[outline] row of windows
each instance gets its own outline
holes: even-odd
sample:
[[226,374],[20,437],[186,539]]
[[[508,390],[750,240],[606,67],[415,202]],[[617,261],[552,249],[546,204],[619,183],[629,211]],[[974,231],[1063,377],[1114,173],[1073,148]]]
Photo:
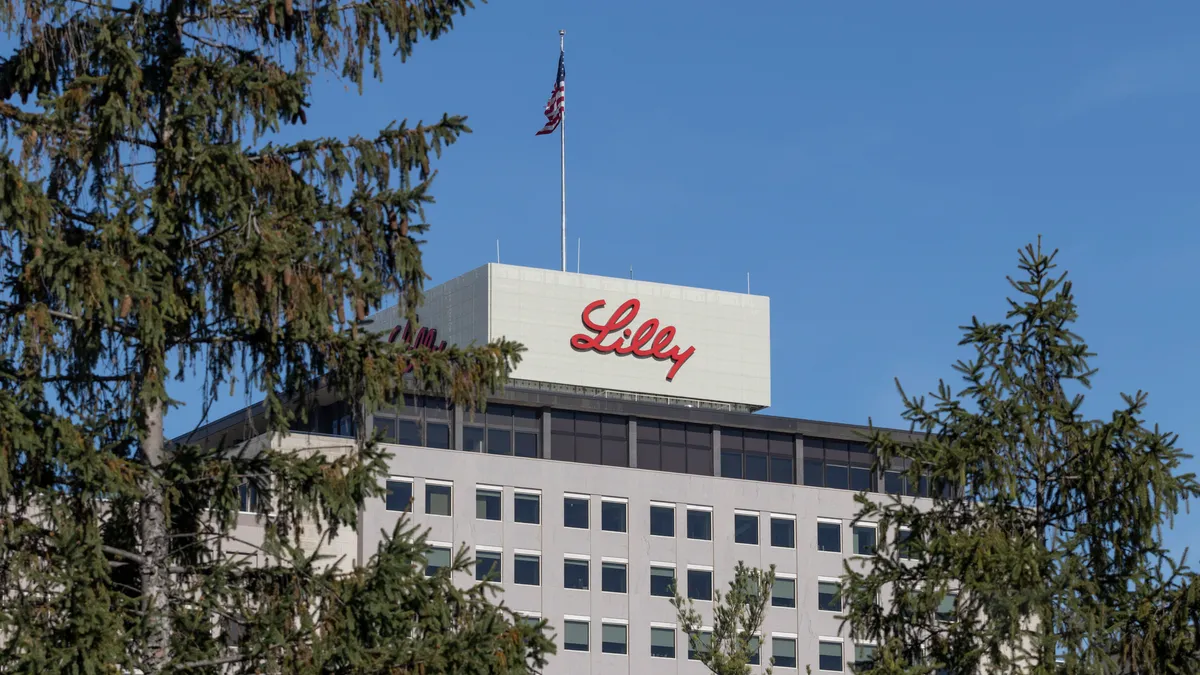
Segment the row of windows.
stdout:
[[[499,486],[476,486],[476,519],[498,521],[503,519],[503,491]],[[784,514],[769,514],[769,545],[778,548],[796,548],[796,517]],[[431,515],[452,516],[452,484],[427,480],[425,495],[425,513]],[[627,501],[617,498],[601,498],[600,527],[603,531],[622,533],[627,531]],[[540,525],[540,493],[533,491],[513,491],[513,522]],[[567,528],[588,529],[590,525],[590,497],[586,495],[568,495],[564,497],[563,524]],[[734,543],[752,545],[760,545],[760,516],[758,512],[737,510],[734,514]],[[687,506],[686,511],[686,538],[696,540],[712,540],[712,510],[707,507]],[[649,510],[649,523],[651,536],[674,537],[676,524],[675,504],[651,503]],[[843,553],[843,526],[841,520],[819,520],[816,524],[817,549],[824,552]],[[401,512],[411,510],[413,497],[411,480],[395,478],[387,481],[386,509]],[[877,528],[869,523],[852,525],[851,552],[856,555],[874,555],[877,543]]]
[[[567,615],[563,621],[563,647],[565,651],[586,652],[591,650],[591,620],[587,617]],[[604,618],[601,622],[601,652],[609,654],[623,655],[628,653],[629,625],[623,620]],[[670,624],[650,624],[649,629],[649,651],[652,658],[676,659],[677,639],[677,628]],[[791,634],[771,634],[771,657],[776,668],[797,669],[797,637]],[[843,652],[844,642],[837,638],[819,638],[818,671],[843,672],[846,666]],[[687,648],[687,659],[698,660],[701,653],[711,648],[711,631],[701,631],[694,639],[684,638]],[[871,645],[856,643],[851,666],[868,667],[874,658],[875,648]],[[751,638],[752,652],[751,665],[759,665],[761,660],[761,637]]]

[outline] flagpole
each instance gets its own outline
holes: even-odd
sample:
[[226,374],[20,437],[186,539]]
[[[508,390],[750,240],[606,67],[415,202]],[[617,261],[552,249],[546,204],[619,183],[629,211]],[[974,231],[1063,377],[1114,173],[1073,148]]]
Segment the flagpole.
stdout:
[[[560,133],[560,161],[561,183],[561,268],[562,272],[567,272],[566,205],[565,169],[565,94],[559,127]],[[565,30],[560,30],[560,58],[565,58]],[[565,80],[563,85],[565,91]]]

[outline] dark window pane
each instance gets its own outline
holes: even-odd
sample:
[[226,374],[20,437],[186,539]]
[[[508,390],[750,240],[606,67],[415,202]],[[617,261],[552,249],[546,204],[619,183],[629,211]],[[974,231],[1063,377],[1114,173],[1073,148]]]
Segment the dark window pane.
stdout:
[[795,579],[777,577],[772,588],[771,602],[771,606],[792,608],[795,607],[795,599],[796,583]]
[[702,540],[711,540],[711,525],[712,515],[711,511],[687,509],[687,536],[689,539]]
[[602,435],[606,438],[617,439],[628,439],[628,423],[625,418],[616,416],[606,415],[601,418]]
[[536,524],[540,524],[540,496],[535,494],[516,493],[514,496],[514,521],[519,523]]
[[564,500],[564,526],[573,528],[586,529],[589,527],[588,518],[588,512],[589,500],[585,499],[566,497]]
[[793,437],[783,434],[771,433],[769,439],[769,454],[775,456],[792,457],[795,453],[795,445]]
[[711,601],[712,597],[712,572],[707,570],[697,570],[689,569],[687,572],[687,597],[694,600],[702,600]]
[[513,411],[511,407],[503,405],[489,405],[484,415],[486,426],[511,429],[512,423]]
[[651,567],[650,592],[651,596],[666,597],[673,597],[673,588],[675,581],[675,572],[673,568],[665,568]]
[[426,576],[432,576],[436,574],[438,570],[449,566],[451,562],[451,549],[434,547],[428,550],[426,554]]
[[518,554],[514,556],[514,569],[513,571],[515,584],[536,586],[540,585],[540,560],[538,556]]
[[602,463],[602,451],[601,440],[599,436],[589,436],[577,435],[575,439],[575,462],[594,464],[598,465]]
[[476,452],[482,452],[484,448],[485,438],[485,432],[483,428],[477,427],[464,426],[463,431],[463,449],[467,451]]
[[476,518],[486,520],[501,520],[501,492],[490,490],[477,490],[476,505]]
[[820,670],[824,671],[843,672],[843,662],[842,643],[822,642],[819,645],[819,661],[818,665]]
[[433,397],[425,396],[422,403],[425,413],[425,417],[428,419],[432,418],[440,420],[449,420],[449,416],[451,407],[447,399],[439,397]]
[[746,452],[752,452],[764,454],[768,453],[769,449],[768,433],[759,431],[746,431],[744,438],[744,448]]
[[921,475],[919,479],[919,485],[917,493],[915,496],[925,497],[929,497],[929,480],[927,475]]
[[877,528],[873,527],[855,526],[853,529],[853,553],[859,555],[874,555],[876,548],[876,544]]
[[783,548],[795,548],[795,520],[782,518],[770,518],[771,540],[771,546]]
[[501,554],[498,552],[484,551],[476,551],[476,580],[482,581],[486,580],[499,583],[502,579],[501,574]]
[[396,427],[396,420],[391,418],[386,418],[375,416],[373,420],[374,429],[385,442],[397,442]]
[[535,433],[518,431],[514,433],[515,443],[515,455],[521,457],[535,458],[538,457],[538,435]]
[[556,431],[551,434],[551,458],[555,460],[566,461],[575,461],[575,440],[574,436],[568,433],[561,433]]
[[690,424],[686,428],[686,443],[688,446],[704,448],[711,448],[712,444],[712,432],[710,427]]
[[662,470],[680,473],[686,473],[686,448],[681,445],[662,445]]
[[575,433],[578,435],[589,435],[599,437],[601,434],[600,415],[592,413],[577,412],[575,415]]
[[868,445],[864,443],[850,442],[848,445],[848,449],[851,454],[855,454],[868,455],[867,460],[868,462],[870,453]]
[[585,560],[568,559],[564,561],[564,588],[568,589],[587,590],[589,586],[588,580],[589,574],[589,562]]
[[571,651],[588,651],[589,647],[589,622],[566,620],[564,623],[564,649]]
[[653,505],[650,508],[650,533],[655,536],[674,537],[675,512],[673,508]]
[[627,572],[626,565],[622,563],[608,562],[602,562],[602,591],[613,593],[627,593]]
[[751,480],[768,481],[768,467],[767,456],[754,453],[747,453],[745,456],[745,478]]
[[574,416],[572,412],[555,410],[551,412],[551,432],[563,432],[573,436],[574,430]]
[[817,522],[817,536],[818,550],[829,552],[841,552],[841,525],[835,523]]
[[637,442],[637,462],[639,468],[655,470],[661,470],[661,451],[659,442],[643,440],[639,435]]
[[451,496],[452,490],[451,486],[445,485],[431,484],[427,483],[425,488],[426,496],[426,513],[431,515],[452,516],[451,506],[452,502]]
[[723,477],[736,478],[742,478],[742,453],[733,451],[723,451],[721,455],[721,473]]
[[685,425],[674,422],[661,422],[661,441],[664,443],[671,443],[679,445],[686,445],[686,440]]
[[757,545],[759,541],[759,530],[758,516],[747,514],[734,514],[735,533],[735,543]]
[[886,493],[892,495],[901,495],[903,492],[903,483],[902,476],[899,472],[891,471],[887,471],[884,475],[884,485]]
[[871,491],[871,469],[855,466],[850,467],[850,489],[856,491]]
[[506,429],[501,429],[489,428],[487,431],[487,450],[489,454],[500,454],[509,455],[513,454],[512,445],[512,434],[510,430]]
[[849,489],[849,478],[848,467],[843,465],[826,464],[826,487],[841,489]]
[[239,511],[245,513],[258,513],[257,505],[258,495],[258,491],[256,487],[248,482],[240,483],[238,488],[239,498]]
[[533,408],[519,407],[512,408],[513,416],[513,425],[518,428],[537,429],[539,420],[538,410]]
[[405,445],[422,446],[421,429],[420,423],[416,421],[402,419],[397,421],[398,430],[397,435],[397,443]]
[[643,440],[660,441],[660,426],[658,422],[646,420],[637,420],[637,434],[639,441]]
[[613,439],[607,438],[602,440],[602,463],[607,466],[613,466],[626,467],[629,465],[628,456],[628,445],[626,441],[622,439]]
[[824,487],[823,465],[823,461],[805,458],[803,465],[803,475],[804,485],[809,486],[820,487]]
[[842,609],[842,605],[840,584],[836,582],[819,581],[818,584],[818,610],[825,611],[840,612]]
[[773,637],[773,653],[774,665],[778,668],[796,668],[796,641],[792,638]]
[[601,508],[602,530],[613,532],[626,532],[626,518],[627,504],[622,502],[601,501]]
[[412,495],[412,483],[407,481],[392,481],[388,480],[386,484],[387,491],[386,498],[386,509],[390,511],[409,511],[411,507]]
[[427,435],[426,444],[427,447],[443,449],[451,449],[450,425],[441,423],[426,423],[426,430]]
[[627,636],[628,626],[620,624],[602,624],[602,652],[612,654],[627,654]]
[[711,476],[713,473],[713,459],[712,450],[692,447],[687,448],[687,473],[695,475],[702,475]]
[[741,451],[743,448],[743,431],[736,429],[723,429],[721,431],[721,446],[723,450],[726,449],[734,451]]
[[791,458],[773,456],[770,458],[771,472],[771,481],[778,483],[794,483],[793,470],[793,462]]
[[669,658],[673,659],[675,656],[675,629],[669,628],[651,627],[651,657]]

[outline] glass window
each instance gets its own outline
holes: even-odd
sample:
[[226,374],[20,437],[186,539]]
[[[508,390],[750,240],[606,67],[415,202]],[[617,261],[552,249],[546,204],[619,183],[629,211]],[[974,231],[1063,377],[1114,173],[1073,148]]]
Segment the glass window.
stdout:
[[540,524],[540,495],[527,493],[514,493],[514,511],[513,515],[514,521],[519,523],[536,524]]
[[849,489],[849,471],[848,466],[844,465],[829,464],[827,463],[825,467],[825,475],[826,487],[841,489]]
[[754,453],[747,453],[745,456],[745,478],[751,480],[768,481],[768,462],[766,456]]
[[238,486],[239,502],[239,511],[245,513],[257,513],[258,509],[257,505],[258,495],[257,488],[249,483],[243,483]]
[[775,666],[783,668],[796,668],[796,640],[793,638],[776,637],[772,637],[772,653]]
[[627,636],[628,626],[621,624],[610,624],[606,623],[602,625],[602,652],[613,654],[627,654]]
[[886,471],[884,475],[884,486],[886,494],[895,495],[899,495],[903,494],[903,478],[900,472],[894,471]]
[[427,436],[426,443],[427,447],[442,449],[451,449],[451,440],[450,425],[443,423],[433,423],[431,422],[426,424],[426,432]]
[[803,465],[803,474],[804,486],[821,487],[825,486],[823,471],[823,461],[819,459],[813,459],[805,458]]
[[859,668],[865,670],[873,666],[875,655],[876,645],[855,644],[855,651],[854,664]]
[[721,454],[721,476],[731,478],[742,478],[742,452],[724,450]]
[[841,525],[838,523],[822,522],[818,521],[817,526],[817,538],[818,550],[828,552],[841,552]]
[[540,617],[531,615],[520,615],[520,622],[525,625],[529,626],[533,628],[537,628],[541,624],[542,620]]
[[425,505],[426,513],[430,515],[451,516],[452,512],[451,503],[452,505],[452,486],[448,485],[426,483],[425,490],[426,494]]
[[650,534],[655,536],[674,537],[675,511],[674,507],[650,505]]
[[940,621],[951,621],[954,617],[956,608],[957,596],[954,594],[947,594],[942,598],[937,610],[937,616]]
[[734,513],[735,537],[735,543],[757,545],[759,542],[759,519],[757,515],[751,514]]
[[779,457],[773,456],[770,458],[771,472],[771,481],[777,483],[785,483],[789,484],[794,483],[793,468],[793,462],[791,458],[787,457]]
[[748,650],[750,654],[749,663],[751,665],[760,665],[761,655],[761,637],[757,636],[752,636],[748,642]]
[[795,548],[795,520],[790,518],[781,518],[773,517],[770,519],[771,535],[771,546],[783,548]]
[[397,430],[396,439],[398,443],[403,445],[422,446],[421,431],[421,427],[419,422],[414,420],[401,419],[396,421]]
[[651,656],[662,658],[675,658],[675,629],[662,627],[651,627]]
[[589,526],[588,512],[589,500],[585,498],[564,497],[564,526],[570,528],[587,529]]
[[694,509],[687,509],[687,536],[689,539],[702,540],[711,540],[712,536],[711,525],[712,515],[711,511]]
[[531,554],[514,554],[514,584],[536,586],[540,585],[540,556]]
[[675,583],[675,572],[674,568],[662,567],[650,567],[650,593],[652,596],[665,597],[673,597],[673,587]]
[[501,582],[501,553],[496,551],[476,551],[476,579],[480,581],[486,580],[496,582]]
[[487,489],[477,489],[476,504],[476,519],[492,520],[496,521],[501,520],[501,492]]
[[623,502],[605,501],[601,501],[601,520],[602,530],[613,532],[626,532],[627,504]]
[[823,611],[840,612],[842,609],[841,591],[839,582],[829,581],[818,581],[818,610]]
[[863,492],[872,490],[871,470],[867,467],[853,466],[850,469],[850,489],[856,491]]
[[876,548],[877,527],[859,525],[853,527],[853,552],[857,555],[874,555]]
[[708,631],[702,631],[689,638],[688,660],[700,660],[700,653],[707,653],[711,651],[712,639],[712,633]]
[[443,547],[431,547],[426,553],[426,565],[425,572],[426,576],[432,576],[436,574],[439,569],[449,567],[451,563],[451,549]]
[[538,445],[538,436],[536,433],[517,431],[514,436],[515,440],[515,456],[522,457],[535,458],[539,456]]
[[897,549],[899,558],[904,559],[913,559],[915,554],[913,545],[910,542],[912,535],[911,531],[907,530],[899,530],[897,536]]
[[478,452],[482,452],[484,447],[485,439],[485,431],[482,427],[464,426],[463,431],[463,449],[467,451]]
[[614,593],[627,593],[627,565],[624,563],[604,561],[602,564],[602,591]]
[[795,607],[796,601],[796,580],[791,578],[776,577],[772,590],[771,605],[778,607]]
[[707,570],[687,569],[687,586],[688,598],[695,600],[711,601],[713,588],[712,571]]
[[842,643],[838,642],[819,641],[819,670],[824,671],[843,672],[843,660]]
[[386,485],[387,490],[385,500],[386,509],[390,511],[405,512],[410,510],[412,501],[413,491],[412,481],[387,480]]
[[589,588],[589,561],[585,560],[568,558],[564,560],[564,589],[586,590]]
[[503,429],[489,428],[487,431],[487,452],[490,454],[500,454],[509,455],[513,454],[512,443],[512,432],[508,429]]
[[564,620],[564,649],[571,651],[588,651],[589,647],[589,622],[576,620]]

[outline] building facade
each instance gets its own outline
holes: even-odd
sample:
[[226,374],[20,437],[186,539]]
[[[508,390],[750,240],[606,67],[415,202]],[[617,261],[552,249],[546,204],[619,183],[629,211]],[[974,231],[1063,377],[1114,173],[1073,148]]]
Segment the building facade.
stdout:
[[[414,395],[367,418],[392,452],[386,498],[365,505],[360,533],[342,536],[331,545],[350,560],[367,561],[406,511],[414,523],[430,531],[429,574],[447,563],[460,546],[476,559],[476,579],[490,578],[503,588],[502,602],[527,617],[547,620],[557,635],[558,651],[546,673],[707,673],[678,629],[669,596],[674,585],[711,621],[713,590],[726,588],[736,564],[775,569],[778,577],[760,639],[760,664],[774,657],[776,672],[847,672],[872,649],[841,634],[839,579],[846,559],[872,552],[878,537],[871,523],[854,523],[857,492],[927,497],[925,481],[910,486],[903,477],[904,462],[876,473],[861,427],[765,415],[757,411],[770,405],[769,301],[764,297],[490,264],[430,290],[419,328],[406,326],[391,309],[372,318],[381,338],[437,347],[508,337],[529,348],[510,385],[480,413],[454,408],[438,397]],[[322,453],[350,451],[354,430],[343,403],[329,400],[308,426],[277,442]],[[243,412],[202,429],[191,440],[205,442],[246,433]],[[239,522],[239,538],[253,541],[257,525],[249,512]]]

